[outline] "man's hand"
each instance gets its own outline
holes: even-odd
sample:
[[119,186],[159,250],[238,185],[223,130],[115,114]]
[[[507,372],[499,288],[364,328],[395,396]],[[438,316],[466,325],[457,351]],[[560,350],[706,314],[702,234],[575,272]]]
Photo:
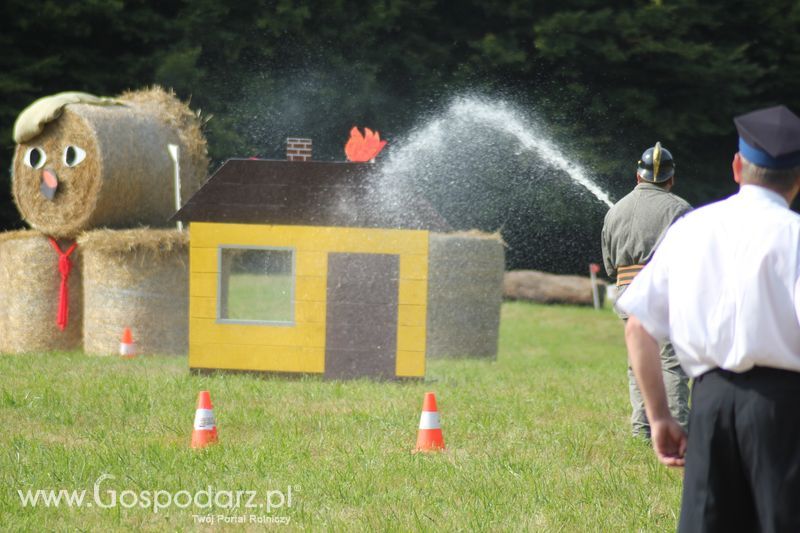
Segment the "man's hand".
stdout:
[[651,439],[655,453],[662,464],[673,467],[680,467],[684,465],[687,437],[681,426],[672,417],[669,410],[663,381],[658,343],[644,328],[641,323],[635,316],[630,316],[626,326],[626,340],[631,365],[643,396],[647,415],[651,428]]
[[687,436],[682,427],[671,417],[664,419],[655,421],[650,423],[651,427],[651,438],[653,447],[658,460],[663,464],[670,467],[683,467],[685,463],[685,455],[687,443]]

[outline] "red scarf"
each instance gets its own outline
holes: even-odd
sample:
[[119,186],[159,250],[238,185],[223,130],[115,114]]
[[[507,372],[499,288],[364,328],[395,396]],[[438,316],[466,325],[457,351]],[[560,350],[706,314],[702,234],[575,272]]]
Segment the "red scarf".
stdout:
[[68,278],[72,268],[72,263],[69,257],[77,246],[77,242],[73,243],[66,252],[62,252],[57,242],[54,238],[50,237],[49,240],[52,246],[59,255],[59,263],[58,267],[61,278],[59,297],[59,304],[57,320],[58,327],[63,331],[66,327],[68,323],[69,308],[68,289]]

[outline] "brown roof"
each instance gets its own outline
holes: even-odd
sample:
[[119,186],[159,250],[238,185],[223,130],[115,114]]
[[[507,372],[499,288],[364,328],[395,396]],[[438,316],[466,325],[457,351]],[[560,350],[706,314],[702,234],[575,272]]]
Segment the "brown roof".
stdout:
[[452,229],[427,201],[420,196],[405,194],[394,202],[384,200],[370,180],[370,176],[375,174],[375,165],[367,163],[329,162],[320,161],[298,162],[274,160],[230,159],[223,164],[171,219],[183,221],[276,224],[351,227],[372,227],[447,231]]

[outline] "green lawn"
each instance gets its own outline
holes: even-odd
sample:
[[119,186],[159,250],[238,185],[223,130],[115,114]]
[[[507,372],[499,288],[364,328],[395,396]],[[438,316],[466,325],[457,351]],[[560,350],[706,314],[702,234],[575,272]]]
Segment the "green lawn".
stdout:
[[[261,525],[198,524],[192,515],[289,517],[291,528],[351,530],[437,530],[654,531],[675,530],[682,473],[659,466],[647,445],[628,437],[627,389],[621,324],[610,311],[516,303],[504,304],[498,361],[440,360],[429,362],[427,382],[383,383],[264,378],[248,375],[192,376],[185,358],[95,358],[76,353],[0,356],[0,530],[128,530],[261,529]],[[221,508],[135,507],[22,507],[17,491],[44,489],[86,490],[86,502],[94,503],[93,484],[103,474],[115,476],[101,482],[100,502],[108,506],[112,490],[129,505],[145,503],[141,492],[196,493],[212,486]],[[448,451],[438,454],[412,454],[423,395],[428,389],[436,392]],[[221,444],[200,452],[188,448],[198,390],[211,390]],[[268,491],[287,491],[292,486],[292,506],[278,509],[229,509],[226,491],[256,491],[256,502],[266,502]]]

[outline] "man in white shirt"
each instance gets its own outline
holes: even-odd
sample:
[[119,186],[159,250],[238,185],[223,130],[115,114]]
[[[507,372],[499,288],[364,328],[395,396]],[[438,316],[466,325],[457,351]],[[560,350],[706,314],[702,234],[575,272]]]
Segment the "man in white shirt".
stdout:
[[[686,466],[679,531],[800,531],[800,216],[787,208],[800,190],[800,119],[786,107],[780,106],[748,113],[734,119],[740,136],[739,150],[734,159],[734,180],[741,185],[739,194],[687,214],[671,227],[655,254],[617,303],[618,308],[631,316],[626,328],[626,340],[633,369],[643,393],[655,452],[661,462],[670,466]],[[683,367],[694,380],[688,438],[667,407],[657,341],[671,338]]]

